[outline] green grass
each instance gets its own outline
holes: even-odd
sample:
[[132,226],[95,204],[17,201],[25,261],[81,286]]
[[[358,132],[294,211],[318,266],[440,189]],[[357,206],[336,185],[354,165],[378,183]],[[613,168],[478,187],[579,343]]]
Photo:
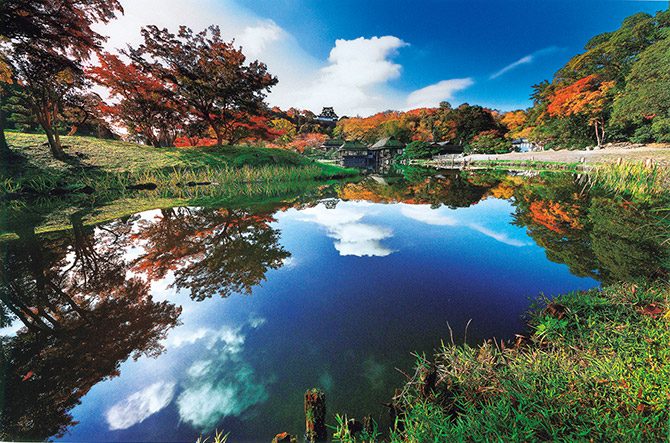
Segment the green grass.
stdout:
[[0,241],[16,238],[11,226],[27,223],[34,226],[36,233],[41,234],[71,230],[70,216],[75,213],[84,213],[83,220],[84,226],[92,226],[133,214],[149,210],[183,206],[197,206],[239,208],[260,210],[271,209],[327,197],[335,194],[335,189],[343,183],[339,181],[309,182],[279,182],[235,184],[220,188],[202,187],[184,188],[182,195],[172,195],[170,190],[127,191],[126,195],[108,199],[96,195],[90,196],[71,196],[67,198],[41,197],[27,201],[22,199],[0,202]]
[[666,284],[626,285],[564,295],[537,307],[530,316],[530,336],[523,344],[505,346],[490,341],[478,347],[444,345],[432,361],[419,358],[415,375],[395,401],[404,413],[400,428],[388,434],[392,442],[482,441],[667,441],[670,436],[670,287]]
[[197,439],[196,443],[224,443],[228,442],[229,434],[223,434],[223,432],[219,431],[215,431],[213,438],[209,436],[205,437],[202,437],[202,436]]
[[670,169],[655,165],[647,166],[643,163],[633,162],[625,162],[621,164],[611,164],[599,165],[593,170],[591,175],[594,186],[601,187],[607,190],[638,201],[648,201],[656,199],[660,196],[668,192],[668,187],[670,184]]
[[46,140],[44,136],[32,134],[8,133],[7,138],[12,149],[17,155],[10,164],[4,166],[0,182],[0,193],[18,193],[47,194],[56,188],[73,193],[90,188],[98,192],[121,192],[131,185],[142,183],[155,183],[162,190],[178,197],[182,195],[184,185],[190,182],[212,182],[223,188],[233,183],[258,183],[318,180],[356,176],[358,171],[319,163],[285,150],[239,146],[183,148],[156,148],[117,141],[97,139],[90,137],[63,137],[62,141],[72,161],[64,162],[53,159],[48,150],[43,144]]

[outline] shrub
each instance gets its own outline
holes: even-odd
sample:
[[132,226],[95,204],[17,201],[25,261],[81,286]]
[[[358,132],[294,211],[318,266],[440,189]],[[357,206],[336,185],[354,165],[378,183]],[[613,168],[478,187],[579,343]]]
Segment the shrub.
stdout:
[[422,159],[431,158],[436,155],[440,153],[440,148],[432,146],[426,142],[418,141],[413,141],[407,145],[401,157],[403,159]]
[[653,121],[651,128],[651,132],[655,141],[660,142],[670,142],[670,117],[656,117]]
[[481,132],[473,138],[468,147],[469,153],[475,153],[494,154],[507,153],[513,151],[513,146],[511,142],[501,136],[499,132],[495,130]]
[[647,125],[649,124],[638,127],[631,138],[631,142],[636,143],[646,143],[650,142],[654,140],[654,136],[651,125]]

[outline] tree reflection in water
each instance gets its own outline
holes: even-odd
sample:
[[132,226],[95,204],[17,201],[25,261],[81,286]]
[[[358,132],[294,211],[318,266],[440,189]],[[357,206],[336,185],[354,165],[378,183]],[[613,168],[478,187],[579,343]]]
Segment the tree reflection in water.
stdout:
[[[171,278],[174,289],[187,291],[193,300],[200,301],[216,295],[226,297],[236,293],[248,294],[265,279],[268,271],[280,268],[291,255],[279,243],[280,233],[272,227],[274,210],[252,212],[239,209],[198,208],[163,209],[150,218],[134,216],[93,228],[83,226],[84,212],[71,215],[71,230],[65,235],[36,235],[35,228],[41,220],[26,222],[17,218],[10,224],[18,239],[0,242],[0,328],[16,323],[22,326],[14,336],[1,337],[4,375],[4,407],[0,416],[0,440],[42,440],[62,433],[75,424],[70,411],[93,386],[103,380],[117,376],[124,360],[161,354],[161,342],[177,324],[182,309],[166,301],[156,302],[151,296],[150,283]],[[550,260],[568,265],[573,275],[593,277],[603,282],[668,275],[669,255],[663,241],[667,239],[667,226],[661,234],[658,215],[651,204],[639,205],[586,190],[573,174],[521,176],[497,173],[483,174],[456,172],[436,174],[414,169],[405,171],[404,177],[343,184],[337,189],[339,199],[455,208],[475,205],[485,198],[499,198],[512,202],[514,223],[527,229],[528,235],[543,248]]]
[[151,279],[162,279],[172,270],[175,277],[174,286],[179,289],[188,289],[193,300],[202,300],[217,294],[225,298],[234,293],[251,294],[252,288],[264,281],[267,270],[280,268],[290,255],[279,243],[279,233],[269,225],[274,220],[271,214],[253,214],[240,210],[174,208],[161,211],[161,216],[151,221],[140,221],[139,232],[132,236],[132,240],[144,242],[146,252],[134,262],[134,270],[145,274]]
[[[169,271],[174,272],[176,288],[189,290],[193,299],[202,300],[215,294],[226,296],[236,292],[250,294],[253,287],[263,281],[268,269],[277,269],[291,255],[278,244],[279,233],[270,226],[271,215],[254,215],[240,210],[174,208],[161,211],[161,216],[151,220],[125,219],[94,228],[84,228],[82,212],[71,216],[72,229],[66,236],[36,236],[34,226],[17,222],[15,230],[19,240],[2,242],[0,294],[1,328],[18,321],[22,326],[15,336],[2,338],[2,353],[4,361],[4,407],[0,416],[0,439],[40,440],[63,435],[74,422],[70,411],[93,386],[101,381],[119,375],[120,364],[129,358],[154,357],[162,352],[161,341],[177,323],[182,309],[166,301],[155,302],[150,292],[150,282],[165,277]],[[129,259],[128,250],[139,243],[145,245],[138,259]]]

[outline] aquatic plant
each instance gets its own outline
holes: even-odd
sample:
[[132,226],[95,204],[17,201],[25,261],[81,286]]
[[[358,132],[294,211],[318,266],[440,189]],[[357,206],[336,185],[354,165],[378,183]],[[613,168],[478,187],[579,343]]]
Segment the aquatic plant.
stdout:
[[596,166],[593,170],[591,176],[593,185],[639,201],[648,201],[664,194],[667,193],[667,188],[670,183],[670,169],[660,166],[656,164],[650,165],[638,162],[622,162],[618,164],[605,164]]
[[213,439],[209,436],[205,437],[201,436],[196,440],[196,443],[226,443],[228,440],[230,434],[229,433],[223,434],[223,432],[221,431],[216,430]]

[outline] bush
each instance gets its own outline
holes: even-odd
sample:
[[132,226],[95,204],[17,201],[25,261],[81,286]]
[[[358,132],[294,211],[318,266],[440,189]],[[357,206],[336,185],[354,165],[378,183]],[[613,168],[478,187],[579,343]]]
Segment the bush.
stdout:
[[468,147],[468,153],[497,154],[507,153],[513,151],[513,146],[511,142],[503,137],[496,131],[486,131],[479,134],[473,138]]
[[650,142],[654,140],[654,136],[651,125],[647,124],[639,127],[635,130],[633,135],[630,140],[634,143],[646,143]]
[[651,132],[655,141],[660,142],[670,142],[670,117],[656,117],[653,121],[651,128]]
[[403,153],[400,157],[402,159],[424,159],[431,158],[436,155],[440,153],[440,148],[432,146],[426,142],[418,141],[413,141],[406,146]]

